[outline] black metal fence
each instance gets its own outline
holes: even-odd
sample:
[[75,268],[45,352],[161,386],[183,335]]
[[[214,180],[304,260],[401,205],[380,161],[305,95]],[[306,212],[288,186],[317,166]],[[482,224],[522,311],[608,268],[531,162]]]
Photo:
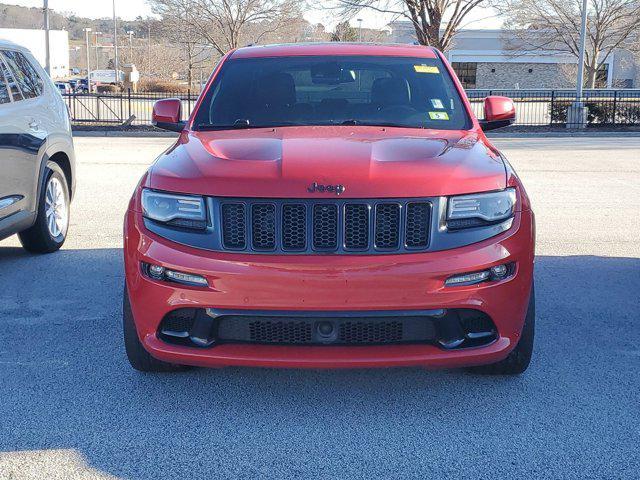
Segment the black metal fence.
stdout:
[[[197,94],[191,92],[183,93],[136,93],[129,91],[122,93],[78,93],[64,94],[74,124],[92,124],[96,125],[115,124],[147,125],[151,124],[152,109],[155,101],[166,98],[181,98],[183,107],[183,117],[190,114],[197,100]],[[489,95],[500,95],[512,98],[515,103],[517,115],[516,125],[531,126],[561,126],[566,124],[568,107],[575,101],[575,92],[570,90],[467,90],[467,95],[478,118],[483,118],[483,99]],[[588,109],[587,123],[594,125],[640,125],[640,90],[601,90],[585,90],[582,99]]]
[[63,94],[74,124],[82,124],[105,125],[111,124],[118,125],[124,124],[137,125],[150,125],[151,123],[153,105],[157,100],[169,98],[179,98],[182,102],[182,113],[184,117],[190,115],[199,95],[191,92],[183,93],[153,93],[149,92],[137,93],[128,90],[121,93],[77,93]]
[[[486,96],[493,95],[507,96],[513,99],[516,107],[516,125],[533,126],[561,126],[566,124],[568,107],[576,100],[575,91],[569,90],[468,90],[467,94],[475,114],[480,118],[483,116],[483,101]],[[583,91],[582,101],[587,108],[587,123],[593,125],[640,125],[640,90],[617,90],[596,89]]]

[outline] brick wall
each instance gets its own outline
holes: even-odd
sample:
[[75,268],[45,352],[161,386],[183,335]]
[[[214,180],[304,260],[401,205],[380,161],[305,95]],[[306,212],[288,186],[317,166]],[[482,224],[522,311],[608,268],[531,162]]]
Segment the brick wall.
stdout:
[[476,77],[476,88],[482,89],[495,88],[514,89],[512,88],[529,89],[542,88],[549,89],[570,88],[574,87],[575,65],[559,64],[519,63],[478,63]]

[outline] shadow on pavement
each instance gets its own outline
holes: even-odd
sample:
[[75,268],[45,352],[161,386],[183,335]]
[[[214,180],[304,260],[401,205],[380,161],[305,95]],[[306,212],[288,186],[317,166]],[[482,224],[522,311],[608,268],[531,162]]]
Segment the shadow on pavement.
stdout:
[[193,370],[183,374],[141,374],[131,370],[125,359],[121,336],[120,300],[123,279],[121,249],[64,250],[49,256],[32,256],[15,247],[0,249],[0,476],[31,451],[51,452],[46,468],[70,469],[52,453],[61,450],[74,452],[94,473],[125,478],[283,478],[424,478],[431,475],[478,478],[481,471],[489,478],[512,476],[570,478],[604,477],[631,478],[636,472],[638,432],[637,424],[640,345],[639,321],[640,259],[584,256],[538,257],[536,270],[538,323],[535,357],[529,370],[521,377],[482,377],[458,371],[429,372],[418,369],[322,371],[241,369]]

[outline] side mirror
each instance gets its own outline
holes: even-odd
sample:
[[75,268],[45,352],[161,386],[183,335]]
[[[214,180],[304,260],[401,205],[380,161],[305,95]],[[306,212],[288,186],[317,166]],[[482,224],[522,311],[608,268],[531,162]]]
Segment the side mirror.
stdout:
[[485,118],[479,121],[483,131],[488,131],[510,125],[516,120],[516,115],[514,103],[511,98],[499,96],[487,96],[484,101],[484,106]]
[[179,132],[183,130],[186,124],[184,121],[180,121],[181,115],[181,103],[180,99],[174,98],[170,98],[157,101],[154,103],[152,117],[152,123],[159,128],[166,130]]

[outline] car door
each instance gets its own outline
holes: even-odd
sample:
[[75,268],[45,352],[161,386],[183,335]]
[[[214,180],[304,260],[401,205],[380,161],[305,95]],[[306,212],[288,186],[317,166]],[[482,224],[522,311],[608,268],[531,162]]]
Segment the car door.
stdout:
[[47,137],[46,127],[41,118],[42,82],[39,78],[33,78],[26,57],[20,52],[12,50],[0,50],[0,66],[11,101],[0,105],[0,168],[2,172],[0,176],[0,198],[11,198],[5,201],[5,207],[0,212],[0,219],[21,211],[26,213],[35,212],[37,203],[35,186],[39,171],[39,159]]

